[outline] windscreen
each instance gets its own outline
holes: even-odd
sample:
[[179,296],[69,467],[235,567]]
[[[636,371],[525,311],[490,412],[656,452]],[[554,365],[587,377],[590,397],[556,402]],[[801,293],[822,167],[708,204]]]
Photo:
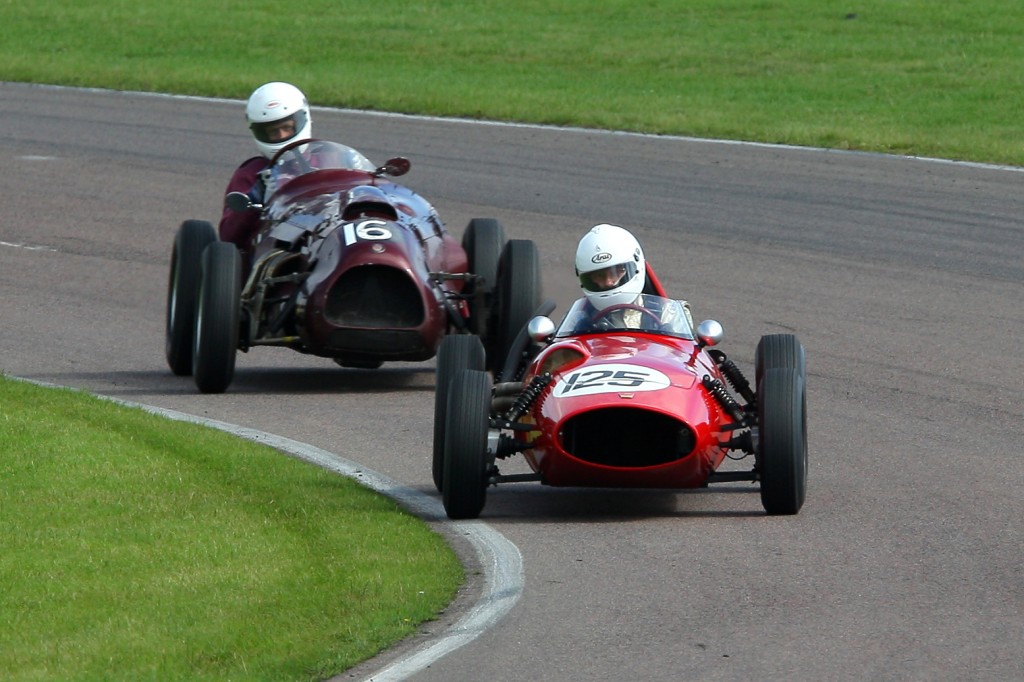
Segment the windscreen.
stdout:
[[556,332],[558,338],[588,334],[616,332],[641,332],[658,334],[693,340],[694,336],[689,316],[680,301],[664,298],[654,295],[642,294],[631,304],[611,306],[602,310],[595,309],[586,298],[578,299],[566,314]]

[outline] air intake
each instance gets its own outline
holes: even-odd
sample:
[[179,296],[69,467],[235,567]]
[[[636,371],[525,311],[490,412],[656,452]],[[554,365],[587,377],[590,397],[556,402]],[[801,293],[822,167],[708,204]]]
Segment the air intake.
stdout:
[[579,459],[596,464],[614,467],[647,467],[665,464],[681,459],[692,452],[696,443],[694,432],[681,421],[657,412],[636,408],[609,408],[589,411],[573,417],[565,422],[561,431],[562,447],[570,454]]
[[425,319],[420,292],[406,273],[391,267],[375,265],[365,265],[348,270],[333,285],[327,296],[325,314],[329,322],[337,326],[377,328],[414,328],[422,324]]

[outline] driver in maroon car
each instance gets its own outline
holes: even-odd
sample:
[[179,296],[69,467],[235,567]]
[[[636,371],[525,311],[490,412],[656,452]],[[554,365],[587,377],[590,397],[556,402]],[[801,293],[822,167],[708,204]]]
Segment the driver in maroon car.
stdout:
[[[642,248],[636,238],[628,231],[615,225],[600,224],[593,227],[580,241],[577,248],[575,264],[582,291],[593,311],[592,319],[602,323],[598,327],[641,329],[646,316],[651,321],[652,305],[657,307],[657,294],[650,300],[644,294],[660,290],[660,286],[645,290],[648,280],[648,269]],[[683,308],[689,319],[689,304],[682,301]],[[671,322],[658,313],[662,324]],[[645,313],[640,308],[647,308],[651,313]],[[670,307],[664,314],[673,314]]]
[[[268,167],[270,161],[279,150],[294,140],[311,138],[311,118],[308,102],[303,92],[291,84],[280,82],[270,82],[259,87],[251,94],[246,107],[246,117],[256,145],[261,155],[246,160],[235,171],[224,193],[239,192],[246,193],[255,204],[263,201],[263,181],[259,173]],[[252,240],[259,228],[259,211],[255,209],[244,211],[231,211],[225,205],[219,227],[220,240],[235,243],[243,255],[243,263],[252,245]]]

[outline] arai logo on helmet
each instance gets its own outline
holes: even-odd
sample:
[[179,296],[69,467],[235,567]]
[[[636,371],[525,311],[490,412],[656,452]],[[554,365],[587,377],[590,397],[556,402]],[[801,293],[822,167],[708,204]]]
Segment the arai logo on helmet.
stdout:
[[272,109],[277,108],[281,104],[278,100],[273,100],[269,102],[265,105],[266,110],[267,109]]
[[601,252],[592,257],[592,263],[599,264],[604,263],[608,261],[612,258],[612,254],[605,252]]

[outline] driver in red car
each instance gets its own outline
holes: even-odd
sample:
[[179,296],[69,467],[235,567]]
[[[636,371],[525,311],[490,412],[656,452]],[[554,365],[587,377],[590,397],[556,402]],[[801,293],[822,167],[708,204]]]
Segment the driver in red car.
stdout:
[[[651,327],[656,319],[660,325],[672,324],[671,316],[676,314],[677,307],[665,307],[658,302],[664,295],[661,285],[650,270],[639,242],[629,231],[611,224],[600,224],[593,227],[580,241],[577,248],[575,264],[581,287],[591,309],[590,319],[596,329],[641,329]],[[691,328],[692,322],[688,304],[684,300],[682,307]]]
[[[259,87],[251,95],[246,106],[246,118],[260,155],[247,159],[236,169],[225,191],[225,196],[231,192],[241,192],[248,195],[255,204],[263,201],[263,181],[260,173],[268,167],[270,161],[279,150],[294,140],[309,139],[312,133],[309,105],[303,92],[293,85],[281,82],[270,82]],[[252,245],[252,240],[259,228],[259,211],[255,209],[244,211],[231,211],[225,205],[219,227],[220,240],[234,243],[242,253],[244,263]]]

